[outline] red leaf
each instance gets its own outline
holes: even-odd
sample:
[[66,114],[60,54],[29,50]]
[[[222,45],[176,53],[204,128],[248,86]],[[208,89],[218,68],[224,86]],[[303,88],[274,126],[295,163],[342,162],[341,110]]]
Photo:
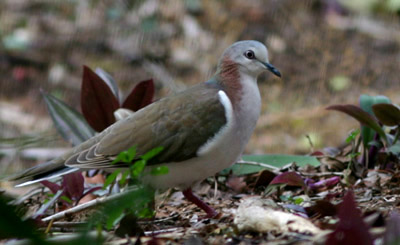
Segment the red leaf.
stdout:
[[84,192],[84,178],[81,172],[76,172],[74,173],[68,174],[64,176],[62,184],[65,190],[65,194],[70,198],[74,200],[79,200],[82,196]]
[[82,82],[81,95],[81,104],[82,112],[85,118],[92,128],[99,132],[103,130],[115,122],[114,111],[119,108],[119,103],[118,101],[109,87],[96,73],[86,66],[84,66],[83,78]]
[[329,245],[340,244],[344,245],[349,244],[364,244],[366,245],[373,244],[373,239],[371,235],[368,230],[368,228],[361,217],[360,212],[357,208],[352,191],[348,191],[344,197],[343,201],[340,205],[338,213],[339,221],[337,227],[334,232],[329,235],[327,240],[325,244]]
[[307,179],[305,182],[309,189],[317,189],[326,187],[330,187],[335,185],[340,182],[341,178],[339,176],[336,176],[321,180],[320,181],[316,182],[315,181],[311,179]]
[[291,186],[298,186],[302,187],[305,186],[304,182],[301,176],[295,172],[285,172],[275,177],[270,183],[271,184],[285,184]]
[[327,216],[333,216],[337,214],[337,206],[334,205],[328,201],[324,200],[317,200],[313,206],[307,207],[305,209],[309,217],[318,216],[319,218]]
[[62,186],[59,185],[55,183],[45,180],[41,181],[40,183],[43,185],[50,189],[50,190],[53,194],[57,193],[61,188],[62,190]]
[[153,79],[149,79],[141,82],[137,85],[136,85],[132,91],[128,96],[123,103],[122,107],[125,108],[129,109],[133,111],[136,111],[152,103],[153,98],[154,94],[154,86]]

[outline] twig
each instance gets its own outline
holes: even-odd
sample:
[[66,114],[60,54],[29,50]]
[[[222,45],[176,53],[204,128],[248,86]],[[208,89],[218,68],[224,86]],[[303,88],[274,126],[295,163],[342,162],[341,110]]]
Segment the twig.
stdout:
[[45,231],[45,235],[46,233],[47,235],[52,227],[54,220],[50,220],[50,221]]
[[275,167],[275,166],[263,163],[256,162],[252,161],[248,161],[240,160],[235,163],[243,164],[246,164],[258,166],[267,168],[275,170],[277,170],[278,172],[279,168]]
[[163,218],[149,221],[143,220],[144,221],[138,220],[137,223],[143,225],[153,224],[162,223],[169,220],[176,219],[174,218],[181,216],[179,215],[190,213],[190,211],[185,211],[183,212],[182,212],[172,215],[168,217]]
[[180,227],[174,227],[176,228],[171,228],[155,231],[146,231],[143,233],[147,236],[154,236],[159,234],[168,233],[179,231],[184,231],[184,228]]
[[313,173],[306,173],[300,172],[301,175],[306,176],[315,176],[319,177],[332,176],[332,175],[337,176],[344,176],[344,173],[340,172],[329,172]]
[[110,200],[112,200],[116,199],[122,195],[126,194],[126,192],[122,192],[124,193],[119,193],[111,196],[103,197],[98,198],[82,204],[69,209],[52,215],[42,219],[43,222],[46,222],[52,220],[52,219],[57,220],[86,209],[89,208],[102,204]]
[[34,218],[34,219],[43,214],[50,206],[54,204],[63,193],[63,190],[59,190],[48,202],[41,206],[39,210],[31,217]]

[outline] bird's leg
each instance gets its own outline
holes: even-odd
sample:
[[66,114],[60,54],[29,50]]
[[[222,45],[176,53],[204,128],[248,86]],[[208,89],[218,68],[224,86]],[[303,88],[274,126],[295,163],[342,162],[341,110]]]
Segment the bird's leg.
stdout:
[[207,213],[207,217],[210,218],[214,218],[220,214],[210,206],[204,202],[195,195],[193,193],[191,188],[185,189],[187,190],[182,191],[183,194],[188,200],[196,205]]

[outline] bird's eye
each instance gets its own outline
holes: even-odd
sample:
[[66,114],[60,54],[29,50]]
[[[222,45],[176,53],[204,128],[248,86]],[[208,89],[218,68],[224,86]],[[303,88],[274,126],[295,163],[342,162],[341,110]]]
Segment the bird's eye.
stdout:
[[255,55],[253,51],[251,50],[249,50],[244,53],[245,57],[247,57],[249,59],[255,59]]

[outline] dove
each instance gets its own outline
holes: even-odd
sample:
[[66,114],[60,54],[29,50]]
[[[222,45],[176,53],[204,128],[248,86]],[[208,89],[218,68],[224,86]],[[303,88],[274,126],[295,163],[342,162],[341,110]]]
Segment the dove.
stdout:
[[145,172],[160,166],[166,166],[169,170],[167,174],[159,175],[145,175],[142,181],[153,188],[163,190],[173,187],[179,188],[187,199],[195,204],[206,212],[208,217],[216,217],[219,213],[192,193],[192,186],[208,177],[213,175],[235,163],[240,157],[253,132],[260,114],[261,106],[260,92],[257,83],[258,76],[266,70],[281,78],[281,73],[269,62],[268,51],[265,45],[260,42],[252,40],[247,40],[234,43],[224,51],[219,60],[216,72],[209,80],[198,84],[176,94],[161,99],[118,121],[90,139],[76,146],[63,155],[50,161],[22,171],[11,176],[8,180],[22,182],[19,186],[27,185],[53,178],[79,170],[117,168],[126,166],[111,163],[119,153],[135,146],[138,157],[157,147],[164,149],[146,164]]

